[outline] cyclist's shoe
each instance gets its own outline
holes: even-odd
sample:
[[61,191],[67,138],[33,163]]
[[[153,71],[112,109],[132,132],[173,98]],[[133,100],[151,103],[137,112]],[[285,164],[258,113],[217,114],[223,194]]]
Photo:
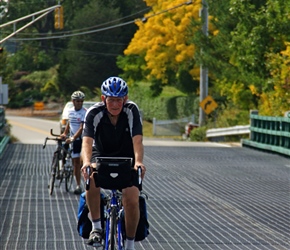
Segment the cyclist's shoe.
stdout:
[[87,244],[95,247],[100,247],[102,244],[102,236],[103,234],[102,229],[93,229],[90,233],[89,240],[88,238]]
[[78,185],[74,191],[74,194],[79,195],[82,193],[82,188],[79,186]]

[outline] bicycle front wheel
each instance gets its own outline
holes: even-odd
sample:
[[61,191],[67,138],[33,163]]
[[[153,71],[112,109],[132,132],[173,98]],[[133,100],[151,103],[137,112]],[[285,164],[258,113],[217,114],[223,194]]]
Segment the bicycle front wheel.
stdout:
[[112,207],[111,210],[110,221],[109,240],[109,250],[116,250],[115,245],[117,248],[116,241],[117,243],[116,238],[117,234],[116,229],[116,207]]
[[65,172],[65,184],[66,190],[68,193],[71,189],[71,188],[73,181],[73,169],[71,165],[69,168],[68,166]]
[[59,165],[57,164],[59,164],[58,159],[58,155],[56,154],[54,154],[53,160],[52,162],[50,175],[49,188],[49,194],[52,195],[54,189],[54,185],[56,176],[58,169]]

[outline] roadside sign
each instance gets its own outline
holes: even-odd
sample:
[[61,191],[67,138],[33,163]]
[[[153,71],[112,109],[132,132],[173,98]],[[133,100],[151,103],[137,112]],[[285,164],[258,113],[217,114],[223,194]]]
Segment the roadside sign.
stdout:
[[44,110],[44,103],[42,102],[35,102],[34,105],[34,110],[38,110],[39,111]]
[[218,107],[218,105],[211,96],[208,96],[200,102],[200,106],[206,114],[210,114],[212,111]]

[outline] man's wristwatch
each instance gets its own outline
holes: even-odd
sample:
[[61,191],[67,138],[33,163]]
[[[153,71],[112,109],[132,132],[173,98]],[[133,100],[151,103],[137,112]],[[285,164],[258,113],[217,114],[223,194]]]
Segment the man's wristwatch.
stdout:
[[70,137],[70,141],[73,142],[74,141],[74,137]]

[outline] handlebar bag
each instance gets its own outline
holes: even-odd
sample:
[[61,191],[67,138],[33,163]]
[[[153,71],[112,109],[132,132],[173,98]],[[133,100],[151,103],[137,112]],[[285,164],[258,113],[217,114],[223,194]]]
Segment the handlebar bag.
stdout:
[[100,157],[96,157],[97,168],[97,172],[94,176],[95,183],[97,187],[100,187],[106,189],[122,189],[133,185],[133,176],[135,176],[133,173],[134,169],[132,167],[133,158],[122,157],[124,158]]

